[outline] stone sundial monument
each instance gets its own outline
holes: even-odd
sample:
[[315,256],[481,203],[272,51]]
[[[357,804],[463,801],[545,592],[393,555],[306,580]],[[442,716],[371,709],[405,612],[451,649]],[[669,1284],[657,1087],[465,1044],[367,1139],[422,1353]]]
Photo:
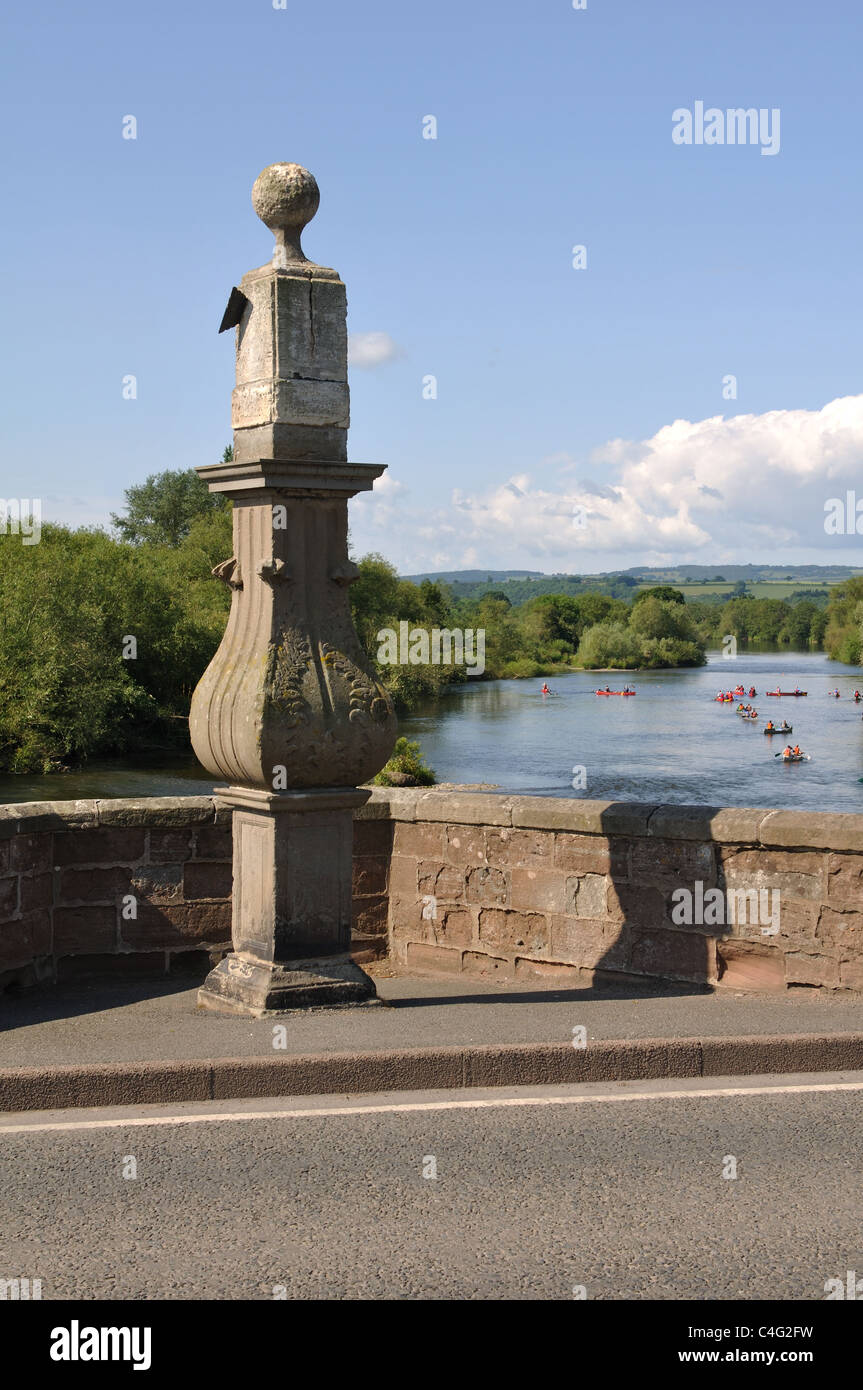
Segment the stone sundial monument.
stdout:
[[252,188],[252,206],[277,239],[272,262],[246,274],[229,302],[222,327],[236,326],[236,385],[232,401],[234,461],[197,469],[211,489],[233,499],[233,555],[213,572],[232,589],[232,605],[223,641],[193,695],[190,718],[192,744],[203,767],[229,783],[216,793],[233,810],[233,950],[213,969],[198,994],[202,1006],[243,1014],[374,999],[374,984],[350,958],[353,811],[370,796],[358,787],[384,765],[395,742],[395,718],[389,697],[371,672],[353,627],[347,588],[358,574],[347,553],[347,505],[356,492],[371,489],[384,466],[347,463],[349,410],[345,287],[336,272],[307,260],[299,236],[318,208],[319,192],[314,176],[297,164],[275,164],[263,170]]

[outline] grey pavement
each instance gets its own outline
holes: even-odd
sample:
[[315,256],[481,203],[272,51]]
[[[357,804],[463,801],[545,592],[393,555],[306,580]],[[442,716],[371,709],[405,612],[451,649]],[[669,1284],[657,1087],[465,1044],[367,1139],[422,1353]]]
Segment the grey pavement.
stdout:
[[[47,1067],[58,1065],[374,1052],[391,1049],[570,1042],[574,1027],[585,1026],[588,1040],[863,1033],[863,1005],[809,989],[777,995],[707,993],[651,986],[575,990],[555,988],[543,983],[510,985],[462,979],[394,976],[382,971],[375,979],[385,1006],[300,1012],[259,1020],[219,1015],[196,1008],[196,989],[167,987],[165,981],[79,984],[0,997],[0,1068]],[[286,1049],[273,1052],[274,1024],[284,1023]]]
[[[19,1117],[0,1126],[0,1276],[41,1279],[44,1299],[324,1299],[571,1299],[580,1285],[591,1300],[824,1300],[826,1281],[863,1268],[860,1210],[863,1074],[543,1087],[480,1093],[387,1094],[345,1104],[327,1096],[288,1102],[279,1118],[248,1118],[263,1102],[74,1113],[66,1132],[11,1133],[7,1125],[41,1123],[43,1116]],[[200,1120],[215,1109],[238,1117]]]

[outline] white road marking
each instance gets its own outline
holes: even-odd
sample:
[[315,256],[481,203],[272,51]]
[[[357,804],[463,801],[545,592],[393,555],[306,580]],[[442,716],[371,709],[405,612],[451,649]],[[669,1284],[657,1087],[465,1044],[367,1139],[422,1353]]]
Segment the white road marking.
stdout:
[[79,1131],[121,1128],[259,1121],[435,1111],[493,1109],[538,1106],[583,1105],[700,1098],[731,1098],[764,1095],[863,1091],[863,1081],[847,1082],[702,1088],[698,1089],[640,1091],[542,1096],[509,1096],[365,1105],[361,1103],[313,1108],[290,1108],[108,1118],[95,1120],[38,1122],[18,1125],[0,1124],[0,1136],[33,1133]]

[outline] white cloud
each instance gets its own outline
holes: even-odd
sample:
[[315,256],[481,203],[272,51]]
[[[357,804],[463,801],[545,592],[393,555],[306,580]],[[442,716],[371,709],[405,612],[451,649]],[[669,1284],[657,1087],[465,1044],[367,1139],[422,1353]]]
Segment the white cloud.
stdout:
[[604,465],[608,480],[603,486],[573,476],[579,467],[564,453],[543,461],[558,463],[557,481],[535,486],[529,474],[516,474],[476,494],[456,490],[447,508],[415,510],[393,482],[382,482],[364,503],[363,528],[377,531],[376,545],[407,573],[426,568],[519,567],[588,572],[645,563],[815,560],[821,563],[863,563],[863,538],[833,537],[824,532],[825,501],[856,487],[863,500],[863,396],[836,399],[819,410],[776,411],[691,422],[678,419],[645,441],[613,440],[592,454],[588,466]]
[[373,331],[362,333],[353,333],[348,335],[348,359],[351,366],[361,369],[372,369],[394,360],[402,355],[402,350],[389,334],[383,331]]

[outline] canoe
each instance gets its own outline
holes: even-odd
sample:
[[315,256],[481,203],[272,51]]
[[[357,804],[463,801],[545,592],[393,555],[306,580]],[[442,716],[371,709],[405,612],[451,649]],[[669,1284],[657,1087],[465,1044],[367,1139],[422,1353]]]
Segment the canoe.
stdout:
[[780,760],[787,763],[805,761],[809,761],[809,755],[803,754],[793,755],[789,756],[781,755],[776,755]]
[[596,690],[594,693],[599,696],[620,696],[624,697],[629,696],[633,696],[638,692],[632,691],[614,691]]
[[771,736],[775,734],[787,735],[793,732],[793,726],[789,726],[781,729],[777,727],[769,728],[765,728],[762,732],[766,735]]
[[784,691],[778,690],[765,692],[767,696],[783,696],[800,697],[807,696],[808,692],[802,691]]

